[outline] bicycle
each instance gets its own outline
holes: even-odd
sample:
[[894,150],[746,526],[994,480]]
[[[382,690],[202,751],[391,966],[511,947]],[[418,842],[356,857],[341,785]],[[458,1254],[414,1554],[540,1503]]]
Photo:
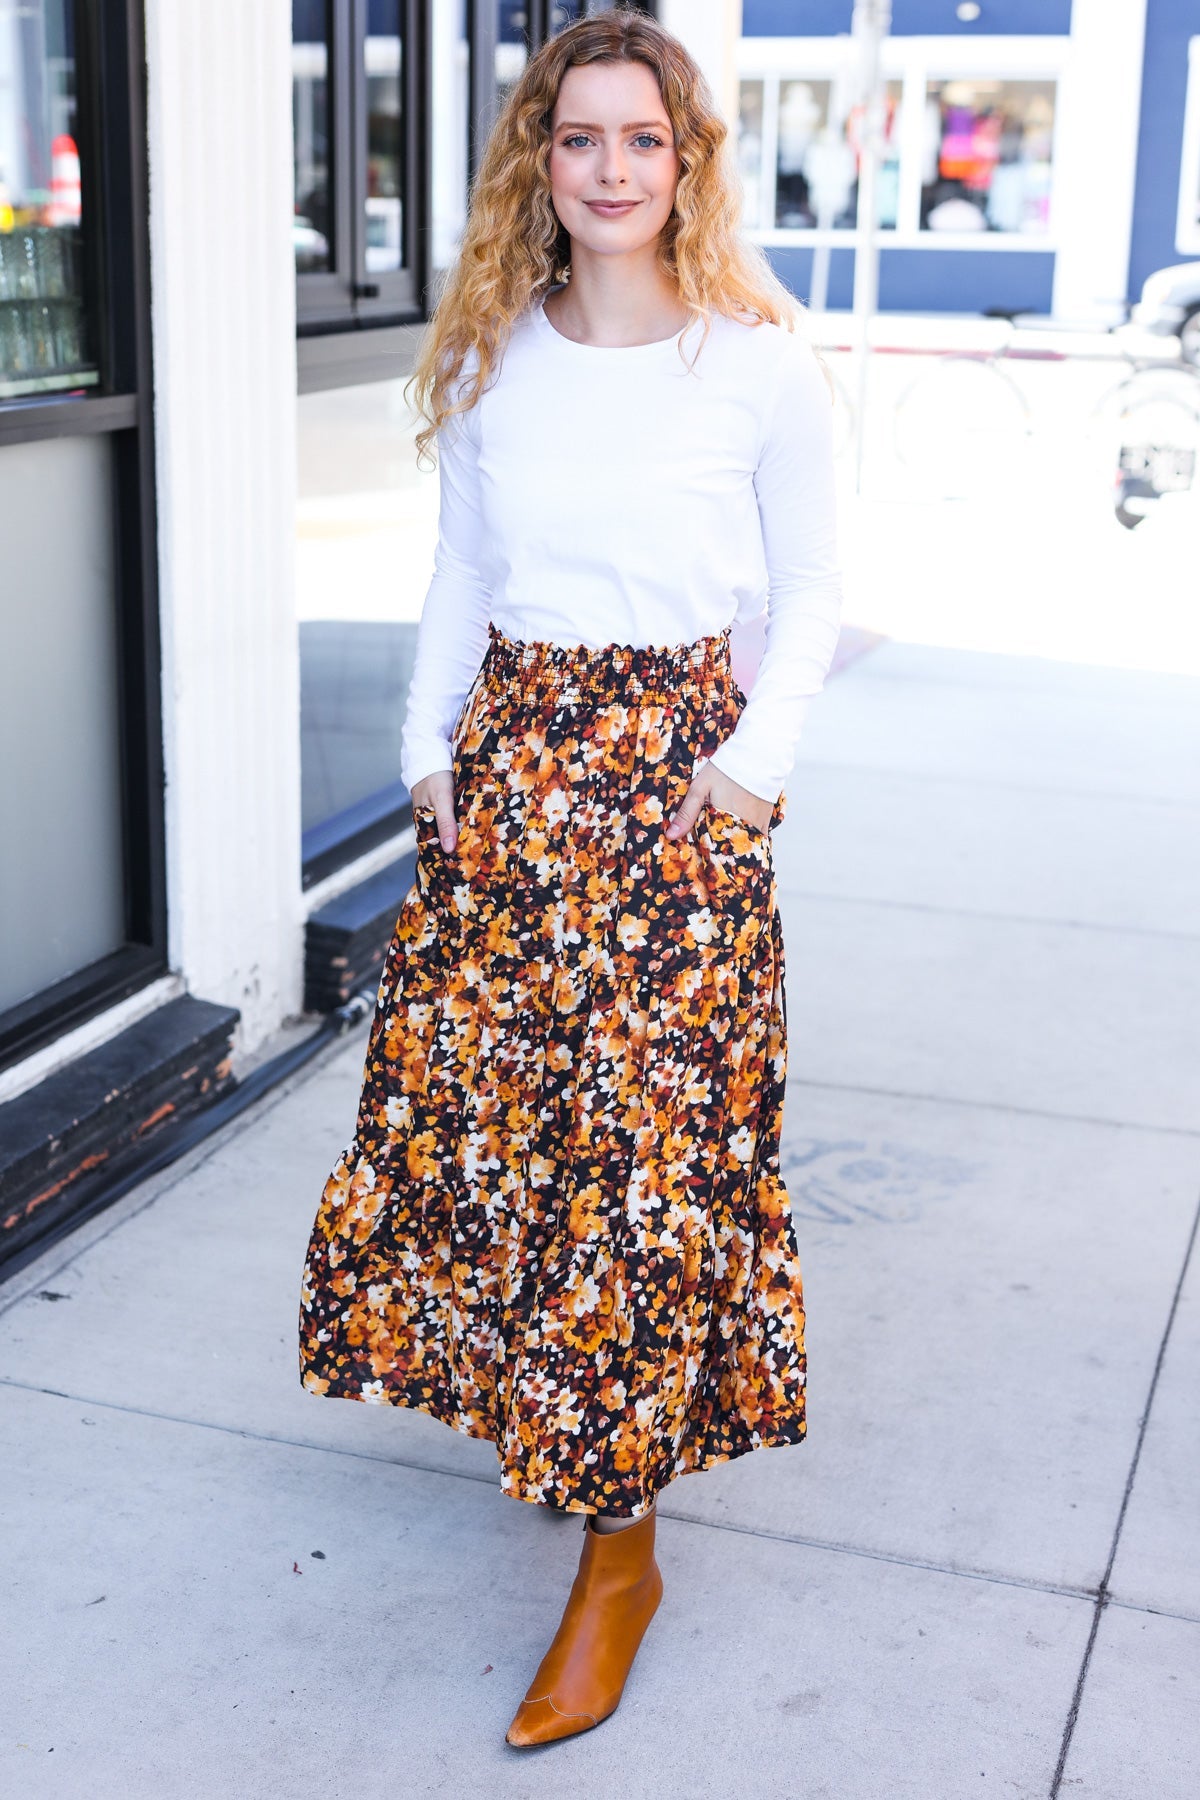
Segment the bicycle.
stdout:
[[[1035,415],[1023,391],[1002,362],[1067,362],[1068,352],[1047,347],[1017,347],[1013,339],[1021,329],[1072,329],[1039,316],[998,311],[984,316],[1003,320],[1009,328],[1002,341],[989,349],[945,352],[917,375],[898,399],[893,420],[894,445],[900,464],[938,482],[946,495],[966,495],[1023,473],[1035,433]],[[1186,491],[1194,482],[1200,438],[1200,370],[1189,363],[1140,353],[1115,337],[1128,321],[1128,305],[1122,302],[1124,316],[1106,329],[1128,371],[1090,407],[1085,437],[1113,473],[1117,518],[1129,529],[1144,516],[1149,505],[1166,493]]]
[[1014,346],[1018,314],[984,314],[1005,321],[1009,329],[1002,341],[990,349],[953,350],[938,354],[932,365],[921,369],[899,396],[893,414],[893,448],[902,466],[936,480],[949,495],[967,494],[1019,470],[1034,434],[1034,415],[1024,392],[1002,363],[1006,361],[1066,361],[1066,352],[1051,349]]
[[1098,402],[1093,415],[1093,428],[1115,430],[1117,440],[1113,498],[1116,517],[1125,528],[1133,530],[1163,496],[1191,491],[1195,481],[1200,440],[1200,368],[1182,362],[1162,367],[1147,366],[1135,369]]

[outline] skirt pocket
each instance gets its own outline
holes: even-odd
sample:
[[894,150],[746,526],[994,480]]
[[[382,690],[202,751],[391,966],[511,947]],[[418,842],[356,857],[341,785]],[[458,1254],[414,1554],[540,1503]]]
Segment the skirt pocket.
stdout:
[[761,827],[735,813],[715,807],[710,803],[706,803],[702,813],[700,823],[708,822],[711,835],[739,842],[739,834],[744,834],[752,840],[766,841],[769,854],[771,827]]
[[663,820],[644,833],[641,854],[625,868],[616,923],[617,946],[639,971],[663,975],[688,966],[698,967],[751,955],[762,929],[769,927],[774,901],[774,876],[770,833],[726,812],[705,808],[690,833],[676,840],[666,836],[666,817],[680,805],[690,781],[690,768],[673,770],[664,799]]
[[436,811],[431,805],[413,807],[413,823],[416,840],[416,888],[430,915],[441,922],[440,936],[444,935],[452,892],[457,873],[457,851],[444,851],[439,838]]
[[775,902],[773,850],[770,831],[722,809],[705,807],[693,831],[704,860],[711,905],[722,921],[721,941],[727,952],[739,958],[750,956],[762,930],[768,926]]

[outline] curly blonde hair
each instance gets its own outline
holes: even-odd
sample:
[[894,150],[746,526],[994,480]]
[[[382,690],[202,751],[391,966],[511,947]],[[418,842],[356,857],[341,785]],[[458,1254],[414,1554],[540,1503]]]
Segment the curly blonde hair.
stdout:
[[[419,461],[448,417],[472,409],[483,391],[519,315],[569,275],[570,238],[553,211],[549,170],[554,107],[567,69],[592,62],[641,62],[655,74],[673,132],[680,165],[673,210],[658,239],[658,258],[691,318],[703,325],[698,355],[714,312],[795,329],[803,306],[777,277],[763,251],[740,236],[741,187],[727,144],[729,133],[697,64],[680,41],[650,17],[632,10],[616,9],[579,20],[542,45],[512,89],[491,131],[472,190],[461,249],[438,300],[405,393],[428,424],[415,436]],[[476,354],[472,376],[460,382],[469,353]]]

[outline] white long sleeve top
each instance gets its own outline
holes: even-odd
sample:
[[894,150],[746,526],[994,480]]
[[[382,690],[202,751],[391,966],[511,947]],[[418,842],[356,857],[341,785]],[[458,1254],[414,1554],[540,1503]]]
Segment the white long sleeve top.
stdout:
[[403,732],[402,775],[409,788],[431,772],[452,769],[453,728],[486,649],[489,619],[508,637],[569,645],[682,645],[767,611],[764,654],[740,721],[711,759],[738,783],[761,798],[776,800],[790,772],[807,704],[822,687],[836,644],[841,605],[829,389],[810,343],[783,327],[716,316],[692,373],[687,367],[699,338],[696,325],[670,339],[629,347],[593,347],[566,338],[549,322],[539,301],[519,318],[504,349],[499,373],[472,409],[447,421],[439,432],[440,510],[434,569],[423,606]]

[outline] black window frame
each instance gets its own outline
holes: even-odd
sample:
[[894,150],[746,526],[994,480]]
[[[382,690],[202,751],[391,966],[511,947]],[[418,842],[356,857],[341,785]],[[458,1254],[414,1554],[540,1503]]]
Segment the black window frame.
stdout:
[[[413,281],[406,298],[353,296],[347,275],[322,271],[297,274],[297,394],[392,378],[407,371],[432,305],[430,238],[432,214],[432,8],[440,0],[405,0],[406,61],[405,78],[406,137],[405,242]],[[333,167],[335,242],[343,219],[360,220],[365,176],[364,143],[351,109],[363,55],[368,0],[327,0],[334,21],[330,39],[331,160]],[[466,0],[466,31],[469,45],[468,180],[474,179],[482,149],[496,115],[495,51],[499,35],[499,0]],[[525,37],[532,54],[546,39],[553,0],[528,0]],[[626,0],[587,0],[587,14],[613,9]],[[628,0],[634,8],[656,18],[658,0]]]
[[84,218],[84,285],[90,340],[95,348],[100,380],[84,395],[40,393],[0,400],[0,447],[50,438],[105,433],[111,437],[114,600],[117,616],[125,941],[118,949],[0,1014],[0,1069],[7,1068],[168,972],[164,798],[150,287],[144,0],[76,0],[76,84]]
[[[473,178],[484,145],[496,114],[495,52],[499,34],[499,0],[468,0],[468,33],[470,42],[471,126],[468,166]],[[526,25],[523,33],[529,54],[533,55],[551,34],[551,21],[555,0],[525,0]],[[658,17],[658,0],[584,0],[583,17],[614,10],[636,10],[654,18]]]
[[296,274],[296,310],[298,339],[349,333],[418,321],[425,316],[428,227],[430,213],[428,129],[430,115],[429,68],[430,22],[426,0],[400,0],[404,51],[401,71],[403,148],[402,267],[394,271],[370,273],[366,267],[365,203],[367,198],[367,75],[364,61],[370,0],[326,0],[330,22],[328,73],[333,269]]

